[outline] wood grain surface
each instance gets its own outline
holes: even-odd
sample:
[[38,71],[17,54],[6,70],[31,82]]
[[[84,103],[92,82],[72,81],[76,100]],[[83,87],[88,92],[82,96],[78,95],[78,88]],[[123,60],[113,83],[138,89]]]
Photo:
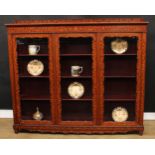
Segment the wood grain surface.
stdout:
[[[146,39],[147,25],[148,23],[141,19],[133,19],[135,18],[125,19],[118,18],[116,19],[109,19],[65,20],[31,21],[19,21],[13,24],[7,24],[8,32],[9,60],[10,64],[10,76],[11,82],[14,117],[14,124],[13,126],[16,133],[17,133],[23,130],[34,132],[69,133],[78,133],[76,134],[85,133],[90,134],[119,133],[138,132],[142,134],[144,129],[143,122],[144,101],[145,83],[144,84],[145,79]],[[104,50],[105,43],[102,41],[107,37],[125,37],[129,38],[136,37],[138,41],[137,43],[136,56],[136,80],[134,87],[136,87],[135,108],[134,107],[135,117],[131,120],[120,123],[104,119],[105,94],[105,86],[104,82],[105,76],[104,69],[105,65],[104,54]],[[61,77],[60,38],[92,38],[92,54],[91,58],[92,62],[92,86],[92,119],[83,121],[63,121],[61,114],[62,114],[62,96],[61,92],[62,88]],[[46,121],[22,120],[21,97],[21,91],[19,81],[19,69],[16,40],[18,38],[47,38],[49,42],[48,44],[49,72],[50,106],[50,117]],[[128,58],[132,55],[125,55]],[[39,88],[35,91],[39,92]],[[33,92],[30,96],[33,97]]]
[[144,125],[145,129],[144,133],[142,136],[134,134],[123,134],[119,135],[115,134],[111,135],[98,135],[92,134],[94,135],[75,134],[50,134],[30,133],[23,133],[15,134],[12,128],[13,122],[13,120],[11,119],[0,119],[0,124],[1,128],[0,129],[0,139],[155,139],[155,121],[144,121]]

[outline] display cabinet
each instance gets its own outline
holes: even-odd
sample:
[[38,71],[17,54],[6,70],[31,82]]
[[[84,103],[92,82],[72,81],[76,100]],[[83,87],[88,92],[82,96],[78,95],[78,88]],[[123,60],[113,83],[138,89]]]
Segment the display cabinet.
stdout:
[[138,132],[142,134],[144,129],[143,124],[144,99],[145,73],[145,59],[147,23],[143,19],[135,18],[129,19],[125,18],[119,19],[94,19],[66,20],[18,21],[11,24],[7,24],[8,32],[9,57],[10,63],[10,73],[12,93],[12,97],[14,116],[14,129],[17,134],[20,131],[46,132],[55,133],[116,133]]

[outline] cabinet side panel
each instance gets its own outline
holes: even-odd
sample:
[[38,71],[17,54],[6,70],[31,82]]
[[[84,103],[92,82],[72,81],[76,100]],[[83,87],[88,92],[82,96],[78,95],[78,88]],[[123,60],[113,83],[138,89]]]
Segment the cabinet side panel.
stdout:
[[[141,71],[142,65],[141,67],[142,62],[142,59],[141,58],[143,54],[142,51],[142,45],[141,47],[142,43],[142,38],[140,33],[138,37],[137,52],[137,68],[136,72],[137,76],[136,81],[136,120],[138,123],[141,118],[142,117],[140,111],[142,106],[141,103],[141,96],[142,98],[141,93],[141,80],[142,78]],[[142,123],[143,125],[143,122]]]
[[143,118],[144,108],[145,94],[145,76],[146,70],[145,72],[146,68],[146,33],[142,33],[142,37],[141,50],[142,51],[141,58],[142,62],[141,60],[141,104],[140,113],[141,117],[139,118],[139,122],[142,126],[143,122]]
[[20,101],[20,94],[19,96],[20,92],[19,85],[19,80],[18,75],[19,77],[18,70],[17,58],[16,47],[16,36],[13,36],[12,44],[13,42],[12,51],[12,56],[13,64],[10,65],[13,65],[14,77],[14,86],[15,96],[16,104],[15,102],[16,106],[16,111],[18,123],[20,123],[21,117]]
[[11,88],[12,102],[13,109],[14,119],[14,123],[18,123],[17,119],[16,104],[15,91],[14,87],[15,89],[14,84],[14,74],[13,61],[12,57],[13,57],[12,51],[13,47],[12,40],[13,39],[11,34],[8,34],[8,52],[9,64],[10,74]]
[[8,53],[9,59],[10,75],[11,85],[12,103],[13,109],[14,119],[14,123],[17,124],[18,124],[20,120],[19,121],[20,116],[19,111],[19,105],[17,103],[17,91],[16,74],[17,74],[15,70],[16,70],[15,64],[16,66],[15,60],[16,62],[15,48],[14,39],[13,35],[9,34],[8,35],[8,51],[9,49]]

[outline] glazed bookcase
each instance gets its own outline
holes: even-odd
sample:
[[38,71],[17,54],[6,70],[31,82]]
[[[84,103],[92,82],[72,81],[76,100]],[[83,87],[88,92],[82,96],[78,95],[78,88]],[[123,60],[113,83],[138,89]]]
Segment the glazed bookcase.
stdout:
[[[72,20],[18,21],[11,24],[7,24],[10,67],[10,73],[12,93],[12,97],[14,116],[14,129],[16,133],[22,131],[60,133],[87,133],[91,134],[96,133],[118,133],[137,132],[142,134],[144,129],[143,122],[145,75],[146,35],[148,23],[141,19],[132,18],[132,19],[123,18],[121,19],[90,19]],[[84,95],[78,99],[71,98],[68,93],[68,85],[74,81],[82,83],[85,89]],[[28,62],[36,59],[40,61],[44,64],[44,70],[42,74],[38,76],[33,76],[28,73],[27,68]],[[117,54],[112,51],[111,46],[111,42],[116,39],[125,39],[128,43],[128,48],[126,52],[122,54]],[[117,107],[123,107],[127,109],[128,113],[128,119],[123,122],[115,122],[112,118],[112,110]],[[83,73],[78,77],[71,76],[70,70],[73,65],[83,66]],[[28,55],[28,46],[32,44],[36,44],[40,46],[40,52],[36,55]],[[32,117],[36,110],[37,106],[44,116],[42,120],[34,120]]]

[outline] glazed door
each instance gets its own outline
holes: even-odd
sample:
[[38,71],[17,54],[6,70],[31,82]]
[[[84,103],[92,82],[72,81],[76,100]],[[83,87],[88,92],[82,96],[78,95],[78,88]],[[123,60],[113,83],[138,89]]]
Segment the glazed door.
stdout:
[[75,33],[77,34],[59,34],[54,36],[56,45],[55,44],[56,58],[56,71],[57,71],[56,75],[55,80],[57,84],[57,101],[58,105],[57,114],[57,124],[66,125],[91,125],[96,123],[96,106],[95,102],[97,97],[97,92],[95,88],[96,78],[96,46],[95,44],[96,40],[96,36],[92,34],[81,34]]
[[14,83],[17,83],[13,87],[15,94],[14,102],[16,106],[14,106],[15,112],[15,116],[19,123],[42,124],[52,123],[54,119],[53,110],[54,112],[53,97],[53,84],[51,79],[53,70],[52,64],[53,58],[51,54],[51,47],[52,41],[50,35],[38,34],[24,34],[20,35],[14,35],[13,38],[14,45],[17,45],[13,49],[14,51],[12,56],[13,60],[13,66],[15,71],[14,78]]
[[142,35],[137,33],[106,33],[99,36],[100,44],[99,48],[101,61],[102,63],[100,76],[102,80],[100,81],[102,86],[101,91],[102,95],[100,99],[100,109],[103,109],[100,112],[101,119],[101,123],[107,126],[116,125],[138,125],[138,123],[142,123],[142,120],[139,119],[141,114],[143,115],[142,111],[143,107],[143,98],[141,95],[143,94],[141,84],[142,86],[142,80],[144,77],[142,71],[144,71],[144,66],[142,66],[142,55],[144,54],[141,47],[142,43]]

